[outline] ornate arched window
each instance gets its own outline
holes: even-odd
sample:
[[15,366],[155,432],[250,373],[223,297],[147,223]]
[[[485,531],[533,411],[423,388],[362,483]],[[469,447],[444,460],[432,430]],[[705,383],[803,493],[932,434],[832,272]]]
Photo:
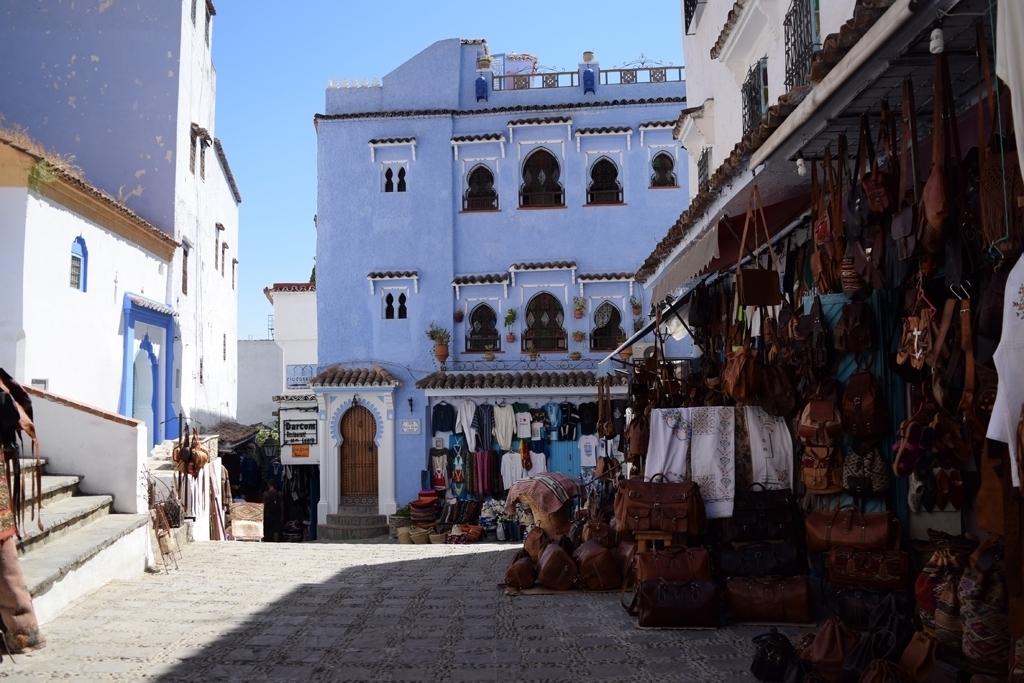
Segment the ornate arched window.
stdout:
[[395,299],[392,293],[387,293],[384,298],[384,315],[385,319],[395,319]]
[[591,334],[591,349],[596,351],[613,350],[619,345],[621,339],[625,339],[625,332],[621,326],[622,316],[619,308],[609,301],[604,301],[594,312],[593,318],[594,328]]
[[520,190],[520,207],[564,206],[564,193],[563,188],[559,181],[560,175],[559,164],[553,155],[545,149],[537,149],[528,156],[523,166],[522,183]]
[[494,177],[490,169],[482,165],[478,165],[467,175],[468,187],[464,195],[463,210],[467,211],[498,210],[498,197],[494,185]]
[[673,156],[665,152],[660,152],[654,156],[652,163],[652,168],[651,187],[673,187],[677,186],[676,177],[674,171],[674,161]]
[[550,293],[543,292],[534,296],[527,304],[525,321],[526,327],[522,337],[522,348],[524,352],[565,351],[567,347],[567,334],[563,326],[564,320],[564,310],[560,301]]
[[399,169],[397,176],[398,180],[397,187],[397,192],[406,192],[407,187],[406,182],[406,169],[403,167]]
[[398,298],[398,319],[407,319],[407,296],[403,291]]
[[470,312],[466,343],[466,350],[485,352],[490,345],[490,351],[499,351],[501,342],[500,334],[497,328],[497,317],[493,308],[487,304],[481,302]]
[[618,170],[614,163],[606,157],[600,157],[591,168],[591,179],[588,189],[587,204],[615,204],[622,203],[622,187],[618,180]]

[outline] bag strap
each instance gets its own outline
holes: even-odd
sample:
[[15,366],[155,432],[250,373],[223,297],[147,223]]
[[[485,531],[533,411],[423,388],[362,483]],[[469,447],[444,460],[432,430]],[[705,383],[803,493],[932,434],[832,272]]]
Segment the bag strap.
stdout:
[[933,117],[932,140],[932,168],[944,169],[944,155],[943,146],[945,141],[944,128],[944,80],[943,59],[944,53],[937,53],[935,61],[935,70],[933,92]]
[[755,184],[752,189],[752,196],[751,198],[755,205],[757,213],[755,217],[755,227],[754,231],[755,245],[757,238],[757,217],[759,217],[764,230],[767,249],[770,256],[771,262],[776,272],[779,270],[778,261],[771,241],[771,237],[758,186]]
[[905,198],[907,190],[912,190],[914,203],[918,203],[919,173],[917,154],[916,125],[916,113],[914,109],[914,92],[911,77],[906,77],[902,85],[902,110],[901,121],[902,125],[900,159],[900,174],[898,200],[902,202]]
[[955,298],[948,298],[945,303],[942,316],[937,335],[933,341],[933,347],[926,358],[926,362],[929,366],[934,368],[937,364],[942,351],[945,345],[945,341],[948,335],[957,301]]

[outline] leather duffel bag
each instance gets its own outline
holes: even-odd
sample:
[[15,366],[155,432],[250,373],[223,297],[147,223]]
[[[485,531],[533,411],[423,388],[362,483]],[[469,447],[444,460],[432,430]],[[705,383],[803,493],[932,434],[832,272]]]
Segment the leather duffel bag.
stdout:
[[629,613],[638,616],[638,627],[643,628],[717,628],[719,621],[719,603],[716,585],[710,581],[695,580],[689,581],[671,581],[664,579],[641,581]]
[[808,552],[825,552],[834,547],[858,547],[880,549],[898,547],[900,534],[898,522],[890,512],[865,513],[855,506],[847,506],[834,511],[828,510],[814,510],[807,514],[805,522]]
[[772,540],[784,540],[794,538],[799,527],[799,512],[797,500],[790,489],[768,490],[758,483],[754,486],[762,486],[762,490],[737,491],[732,517],[716,520],[718,539],[724,543]]
[[597,591],[620,588],[623,578],[612,552],[597,540],[591,540],[578,547],[573,554],[573,559],[576,563],[578,568],[578,579],[587,589]]
[[808,577],[734,577],[726,580],[726,592],[731,608],[731,615],[736,621],[790,623],[804,624],[814,621],[810,598],[811,592]]
[[690,548],[686,547],[669,547],[661,549],[656,548],[646,552],[636,554],[634,560],[636,571],[636,580],[640,582],[659,579],[666,579],[671,581],[712,580],[709,551],[701,547]]
[[906,553],[896,550],[891,551],[878,549],[835,547],[830,550],[826,566],[827,579],[832,588],[851,587],[858,587],[870,589],[895,590],[906,588],[909,573],[909,561]]
[[616,528],[621,531],[656,531],[697,535],[704,532],[706,521],[705,507],[697,484],[693,482],[678,483],[653,481],[624,480],[619,485],[614,504]]
[[505,584],[507,588],[518,590],[526,589],[535,585],[537,577],[537,572],[536,565],[525,550],[519,550],[512,558],[507,567],[505,577]]
[[577,565],[571,556],[558,544],[550,543],[542,549],[537,565],[538,571],[537,582],[546,587],[555,590],[568,590],[575,584],[578,574]]
[[773,575],[778,576],[796,576],[806,573],[806,555],[791,541],[750,545],[734,550],[721,551],[719,561],[723,575],[727,577],[744,576],[760,577]]

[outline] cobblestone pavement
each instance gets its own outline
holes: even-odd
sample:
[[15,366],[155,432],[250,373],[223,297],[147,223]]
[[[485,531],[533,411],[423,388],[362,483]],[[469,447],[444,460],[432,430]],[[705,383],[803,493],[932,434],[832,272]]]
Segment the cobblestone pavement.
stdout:
[[20,681],[296,681],[307,683],[326,681],[607,681],[656,682],[753,680],[747,672],[752,651],[751,638],[765,628],[731,627],[715,631],[640,631],[618,605],[618,593],[507,597],[497,586],[513,549],[505,545],[447,546],[380,544],[252,544],[225,542],[188,545],[178,571],[115,582],[69,607],[45,629],[49,642],[47,649],[0,663],[0,677]]

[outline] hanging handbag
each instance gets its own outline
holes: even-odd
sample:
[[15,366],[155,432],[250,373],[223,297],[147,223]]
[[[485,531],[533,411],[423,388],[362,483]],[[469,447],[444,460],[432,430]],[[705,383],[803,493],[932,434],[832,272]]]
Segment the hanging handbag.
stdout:
[[831,549],[826,565],[826,573],[829,584],[834,588],[851,587],[860,587],[869,589],[894,590],[905,588],[909,574],[909,562],[907,554],[900,551],[895,551],[861,548],[836,547]]
[[761,378],[758,390],[758,397],[761,408],[770,415],[787,418],[793,414],[796,408],[796,391],[789,369],[780,363],[769,362],[761,365]]
[[827,495],[839,493],[842,488],[843,459],[838,446],[829,446],[823,447],[805,446],[801,461],[801,480],[808,492],[817,495]]
[[890,512],[864,513],[856,506],[845,506],[837,510],[812,510],[806,515],[805,524],[808,552],[823,552],[835,547],[861,547],[875,549],[886,549],[899,546],[899,525]]
[[764,622],[806,624],[814,621],[810,598],[810,585],[808,577],[754,577],[733,577],[726,580],[725,586],[733,620],[741,622]]
[[816,394],[809,399],[801,414],[797,430],[798,437],[805,446],[822,447],[832,447],[842,438],[843,432],[842,417],[834,402]]
[[806,554],[800,550],[792,540],[783,542],[748,545],[734,550],[723,550],[719,557],[719,565],[723,575],[727,577],[748,576],[756,577],[775,576],[796,576],[806,573]]
[[[858,149],[858,158],[866,154],[865,174],[860,180],[871,213],[877,215],[892,214],[897,204],[898,178],[894,173],[879,168],[878,161],[871,139],[867,111],[861,117],[860,143]],[[883,100],[882,104],[882,115],[879,133],[879,140],[884,142],[883,150],[887,160],[887,166],[892,167],[892,150],[889,138],[890,114],[887,103]]]
[[842,676],[842,663],[858,641],[856,634],[837,618],[833,617],[821,627],[808,647],[798,652],[800,657],[814,664],[821,677],[830,683],[840,683]]
[[948,232],[948,223],[952,209],[948,180],[945,167],[948,155],[945,145],[946,139],[946,125],[951,112],[947,112],[944,88],[949,87],[947,58],[943,51],[935,55],[935,75],[933,95],[932,168],[921,195],[921,209],[922,227],[920,241],[924,249],[930,254],[937,254],[945,248]]
[[888,423],[884,400],[879,383],[871,372],[860,372],[851,375],[842,400],[842,420],[848,436],[856,438],[863,438],[884,435]]
[[902,97],[900,171],[897,193],[898,206],[891,223],[891,235],[896,247],[898,258],[902,260],[909,260],[916,255],[918,248],[917,232],[919,223],[917,209],[919,202],[919,173],[917,157],[917,127],[913,83],[908,76],[902,83]]
[[800,317],[795,325],[793,347],[793,364],[814,368],[823,368],[828,365],[827,332],[825,328],[820,297],[815,296],[809,313]]
[[853,353],[872,350],[875,346],[875,332],[874,319],[870,308],[866,302],[855,302],[844,305],[840,317],[833,331],[833,345],[837,351],[845,353]]
[[751,347],[749,328],[744,324],[744,333],[742,345],[726,354],[726,365],[722,373],[722,384],[724,392],[739,405],[755,405],[757,401],[757,393],[760,382],[762,365],[760,353]]
[[641,582],[630,609],[630,614],[638,616],[638,628],[692,628],[717,629],[719,621],[719,602],[716,585],[710,581],[670,581],[662,579]]
[[889,465],[882,456],[877,444],[869,447],[862,445],[856,451],[850,450],[844,458],[842,484],[843,489],[858,496],[877,495],[889,489],[890,485]]
[[[756,184],[752,188],[739,248],[736,271],[736,280],[740,306],[775,306],[781,304],[782,298],[777,260],[774,251],[758,188]],[[754,258],[754,266],[749,268],[741,268],[751,222],[753,222],[754,249],[751,253],[756,253],[757,242],[758,222],[762,225],[771,262],[769,268],[761,268],[758,258]]]
[[715,531],[718,539],[721,543],[793,539],[800,526],[800,515],[796,498],[790,489],[769,490],[761,483],[755,482],[748,491],[736,491],[732,516],[715,520]]
[[791,660],[795,658],[795,651],[788,637],[772,628],[770,632],[759,635],[753,638],[755,650],[750,670],[756,679],[765,683],[783,683],[787,671],[790,665]]
[[706,522],[705,507],[697,484],[693,482],[675,483],[651,481],[647,482],[632,479],[620,481],[614,502],[614,512],[617,531],[658,531],[696,535],[703,533]]

